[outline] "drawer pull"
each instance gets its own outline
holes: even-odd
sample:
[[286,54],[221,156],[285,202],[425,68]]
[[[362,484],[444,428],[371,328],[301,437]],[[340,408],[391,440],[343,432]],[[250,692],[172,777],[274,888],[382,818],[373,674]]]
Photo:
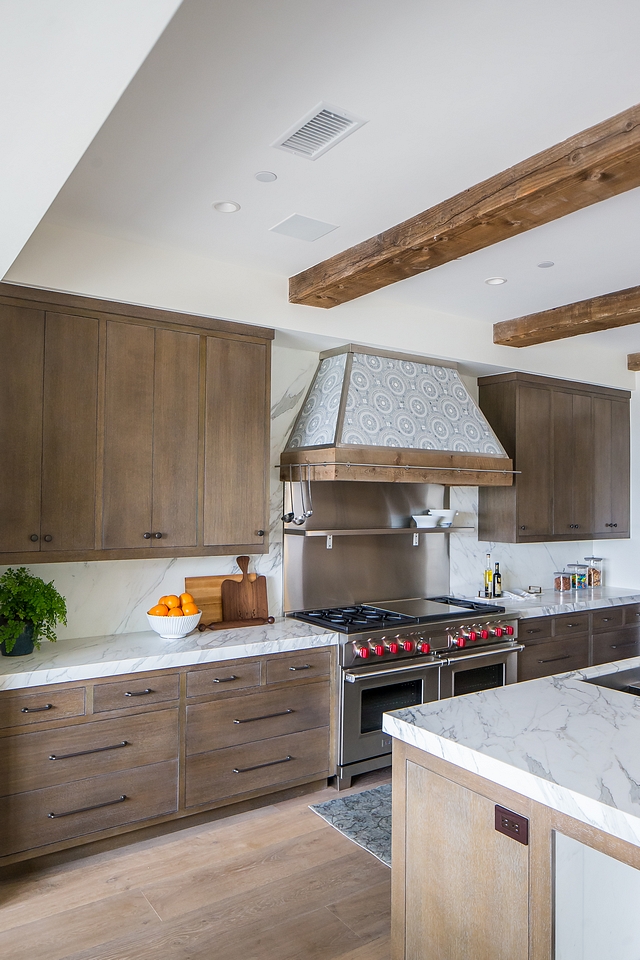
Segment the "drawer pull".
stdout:
[[134,697],[148,695],[154,692],[151,688],[146,688],[141,691],[132,691],[134,692],[128,691],[124,693],[125,697]]
[[127,799],[127,795],[121,795],[119,798],[90,806],[60,813],[49,812],[47,816],[51,819],[56,819],[88,812],[123,802]]
[[293,672],[305,670],[313,668],[311,664],[303,664],[305,665],[295,666],[291,666],[290,665],[289,670]]
[[634,646],[636,646],[638,642],[636,639],[632,641],[628,641],[623,643],[615,644],[610,645],[610,649],[616,649]]
[[252,766],[245,768],[233,768],[233,772],[236,774],[244,773],[284,763],[295,759],[289,755],[284,758],[277,760]]
[[529,634],[533,634],[541,632],[541,628],[531,628],[526,631]]
[[567,623],[567,625],[565,625],[569,628],[578,627],[581,625],[578,623]]
[[568,655],[564,655],[548,659],[538,660],[540,664],[558,661],[569,659],[571,655],[567,654]]
[[213,678],[213,683],[218,683],[231,682],[236,680],[239,678],[235,675],[231,675],[223,678]]
[[239,724],[258,721],[279,717],[294,713],[294,709],[286,709],[288,710],[267,715],[260,716],[251,718],[239,719],[234,719],[233,722],[235,724]]
[[49,756],[49,761],[62,760],[97,753],[118,749],[129,745],[128,741],[124,740],[119,743],[111,745],[86,750],[62,755],[53,754]]
[[601,622],[608,622],[612,620],[614,618],[610,617],[603,617],[602,619],[601,617]]
[[21,713],[27,713],[40,712],[47,711],[53,708],[53,705],[48,703],[40,707],[25,707],[21,708]]

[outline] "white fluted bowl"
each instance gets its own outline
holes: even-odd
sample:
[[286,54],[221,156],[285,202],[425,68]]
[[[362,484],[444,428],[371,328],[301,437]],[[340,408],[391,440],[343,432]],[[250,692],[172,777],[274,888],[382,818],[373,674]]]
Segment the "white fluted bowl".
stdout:
[[152,629],[159,634],[161,638],[171,640],[183,639],[197,627],[202,615],[200,610],[197,614],[179,617],[159,616],[153,616],[147,613],[147,618]]

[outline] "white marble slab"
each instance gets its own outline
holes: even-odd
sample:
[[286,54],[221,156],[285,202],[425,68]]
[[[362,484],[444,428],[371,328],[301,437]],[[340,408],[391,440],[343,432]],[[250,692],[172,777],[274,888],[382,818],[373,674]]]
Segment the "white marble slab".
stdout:
[[640,698],[583,682],[581,678],[597,676],[613,671],[640,667],[640,657],[619,662],[396,711],[384,716],[384,731],[394,737],[619,838],[640,846]]
[[16,689],[69,681],[120,675],[194,664],[211,663],[251,656],[257,656],[334,645],[338,643],[338,635],[295,620],[280,618],[274,624],[207,632],[196,631],[182,640],[168,641],[162,639],[153,631],[43,643],[40,650],[27,657],[0,657],[0,689]]
[[[522,619],[562,614],[640,602],[640,589],[629,588],[600,587],[576,591],[566,594],[560,594],[552,590],[548,590],[530,598],[517,601],[505,597],[488,601],[505,607],[507,612]],[[481,599],[469,592],[460,592],[459,597],[477,600]]]

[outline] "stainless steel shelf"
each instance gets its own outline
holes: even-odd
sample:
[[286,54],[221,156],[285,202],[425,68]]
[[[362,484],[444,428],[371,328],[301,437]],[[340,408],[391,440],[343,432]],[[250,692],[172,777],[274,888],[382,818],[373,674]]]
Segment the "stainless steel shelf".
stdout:
[[382,528],[348,529],[327,529],[321,530],[295,529],[286,527],[283,532],[287,535],[310,537],[357,536],[388,535],[441,534],[449,534],[461,530],[475,530],[473,526],[454,526],[448,527],[432,527],[426,528],[422,527]]

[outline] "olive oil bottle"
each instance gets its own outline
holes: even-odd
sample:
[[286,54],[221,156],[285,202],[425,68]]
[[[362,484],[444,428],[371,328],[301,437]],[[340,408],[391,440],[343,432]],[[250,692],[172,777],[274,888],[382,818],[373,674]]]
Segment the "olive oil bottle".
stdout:
[[484,594],[485,598],[491,598],[493,595],[493,573],[491,563],[491,556],[488,552],[486,555],[486,561],[484,573]]

